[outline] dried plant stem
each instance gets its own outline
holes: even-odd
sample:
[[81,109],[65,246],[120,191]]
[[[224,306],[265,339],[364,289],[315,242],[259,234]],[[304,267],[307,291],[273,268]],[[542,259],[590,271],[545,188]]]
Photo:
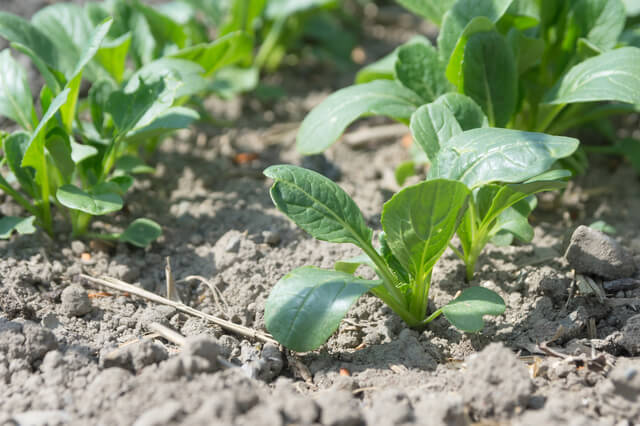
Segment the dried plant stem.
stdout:
[[259,340],[268,343],[272,343],[278,345],[277,341],[269,335],[250,328],[239,325],[212,315],[207,314],[182,303],[173,301],[161,296],[125,282],[110,277],[96,278],[83,274],[79,275],[91,283],[100,285],[132,294],[145,299],[161,304],[171,306],[184,313],[198,317],[209,321],[219,326],[225,330],[253,339]]

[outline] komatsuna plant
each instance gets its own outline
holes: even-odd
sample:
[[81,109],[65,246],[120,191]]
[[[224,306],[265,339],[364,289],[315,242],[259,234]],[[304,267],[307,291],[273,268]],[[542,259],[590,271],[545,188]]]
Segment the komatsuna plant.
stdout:
[[[506,306],[499,294],[482,287],[470,287],[449,303],[432,312],[428,311],[429,293],[433,267],[445,250],[464,216],[472,193],[464,183],[447,179],[432,179],[404,189],[392,197],[383,207],[381,221],[383,233],[379,250],[373,246],[373,230],[367,226],[360,210],[348,194],[330,180],[315,172],[294,166],[278,165],[265,169],[265,175],[275,180],[270,192],[274,204],[300,227],[317,239],[337,243],[350,243],[362,249],[362,257],[335,264],[337,269],[329,270],[308,266],[293,270],[278,282],[269,296],[265,311],[265,321],[268,331],[284,346],[297,351],[307,351],[319,347],[331,336],[350,307],[362,294],[370,292],[380,298],[411,327],[421,328],[442,314],[459,330],[475,332],[483,329],[483,315],[501,315]],[[378,279],[368,280],[355,275],[358,264],[367,264],[375,270]]]
[[2,137],[4,156],[1,160],[8,172],[0,178],[0,188],[13,198],[31,215],[25,218],[10,217],[3,219],[0,235],[7,237],[15,230],[20,233],[33,232],[35,223],[52,236],[54,231],[52,203],[68,216],[74,237],[86,236],[125,241],[140,246],[146,246],[161,234],[160,226],[147,219],[137,219],[122,233],[94,234],[89,231],[90,218],[120,210],[123,206],[123,196],[133,183],[133,174],[150,171],[135,154],[135,141],[161,135],[184,126],[197,118],[197,114],[185,108],[172,107],[178,83],[161,75],[155,79],[141,80],[131,87],[119,88],[106,79],[91,86],[89,98],[92,121],[81,119],[78,114],[80,86],[84,73],[101,50],[113,20],[108,18],[93,30],[79,56],[75,68],[65,71],[61,54],[45,34],[21,18],[0,13],[0,33],[12,41],[12,47],[29,55],[44,77],[45,85],[38,96],[44,114],[38,119],[24,69],[13,59],[10,50],[0,51],[0,68],[3,72],[0,82],[0,114],[16,122],[23,129]]
[[421,107],[411,116],[410,125],[413,138],[427,160],[431,163],[426,180],[445,178],[461,182],[467,186],[472,193],[467,211],[457,231],[461,247],[451,246],[454,251],[466,264],[466,277],[468,281],[472,280],[479,256],[489,241],[499,245],[509,245],[514,238],[529,243],[535,234],[527,218],[536,205],[535,193],[560,189],[566,186],[565,180],[572,174],[555,166],[559,161],[572,155],[578,147],[579,141],[573,138],[530,132],[488,127],[487,118],[479,107],[472,99],[458,93],[448,93]]
[[[433,1],[398,0],[404,6],[440,25],[437,48],[424,38],[415,38],[378,62],[363,69],[356,78],[359,84],[339,90],[314,109],[303,121],[297,139],[298,150],[304,154],[318,153],[329,147],[354,120],[366,115],[384,115],[407,124],[412,114],[421,106],[432,102],[445,93],[456,92],[468,96],[483,110],[489,126],[561,135],[569,130],[615,115],[634,111],[639,103],[640,48],[625,45],[620,37],[625,25],[626,14],[622,0],[573,0],[569,1],[509,0],[481,0]],[[575,158],[571,169],[579,171],[584,169],[583,159]]]

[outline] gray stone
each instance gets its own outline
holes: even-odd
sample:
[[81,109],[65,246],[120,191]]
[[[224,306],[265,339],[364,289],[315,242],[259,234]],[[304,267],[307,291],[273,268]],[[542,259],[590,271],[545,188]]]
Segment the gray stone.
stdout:
[[622,330],[622,337],[619,343],[628,351],[630,355],[635,356],[640,355],[640,313],[629,318],[626,322]]
[[526,367],[512,352],[501,344],[495,343],[488,346],[478,354],[468,360],[467,365],[467,370],[464,375],[461,392],[465,401],[472,409],[475,414],[480,417],[487,417],[497,415],[509,415],[514,413],[517,408],[526,406],[533,392],[533,385]]
[[625,249],[612,238],[606,234],[585,226],[580,226],[574,231],[566,251],[565,256],[571,266],[577,273],[595,275],[611,280],[629,277],[635,272],[636,268],[633,258]]
[[64,289],[61,295],[62,309],[65,313],[71,316],[82,316],[90,312],[92,308],[90,300],[86,291],[82,286],[72,285]]
[[145,327],[150,323],[155,322],[168,326],[169,324],[168,319],[174,315],[178,311],[173,307],[165,305],[158,305],[156,306],[150,306],[145,309],[139,316],[139,321],[141,325]]
[[205,359],[210,362],[211,366],[215,368],[217,365],[217,357],[220,352],[220,348],[215,338],[204,335],[197,336],[188,337],[182,349],[184,354],[187,355],[197,356]]
[[180,378],[184,376],[191,377],[201,373],[210,373],[216,371],[216,365],[212,365],[207,359],[197,356],[183,354],[173,357],[161,364],[158,373],[158,377],[160,377],[164,380],[171,381]]
[[23,325],[22,330],[25,340],[26,353],[31,363],[38,360],[41,360],[49,351],[57,349],[58,345],[56,338],[52,332],[31,321],[26,321]]
[[243,365],[242,368],[246,371],[248,376],[254,378],[268,382],[274,380],[280,373],[284,365],[284,363],[281,352],[277,346],[271,343],[266,343],[261,351],[260,358],[251,361]]
[[168,353],[164,347],[150,340],[145,339],[138,342],[121,347],[114,350],[107,350],[101,354],[100,363],[104,368],[118,367],[126,369],[134,372],[138,372],[146,366],[164,361],[168,358]]

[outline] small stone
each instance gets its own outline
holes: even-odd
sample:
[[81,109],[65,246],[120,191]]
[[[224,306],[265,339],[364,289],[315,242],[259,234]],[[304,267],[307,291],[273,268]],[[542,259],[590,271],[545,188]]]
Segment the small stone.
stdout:
[[40,360],[50,351],[57,349],[58,345],[57,341],[54,335],[50,330],[46,329],[31,321],[26,321],[23,325],[22,329],[25,339],[25,346],[27,355],[31,363]]
[[280,373],[284,365],[282,355],[278,347],[274,344],[270,343],[266,343],[261,351],[260,358],[252,361],[242,366],[242,368],[246,371],[248,376],[254,378],[268,382],[274,380]]
[[265,243],[271,246],[275,246],[279,244],[281,240],[281,239],[280,235],[276,232],[272,231],[263,231],[262,234],[264,243]]
[[210,362],[213,367],[217,366],[217,357],[220,352],[220,348],[215,338],[204,335],[200,335],[198,336],[188,337],[183,348],[183,353],[185,354],[202,357]]
[[145,309],[139,316],[139,321],[141,325],[145,327],[149,324],[153,322],[159,323],[163,325],[169,325],[168,319],[174,315],[177,311],[174,307],[163,305],[158,305],[156,306],[150,306]]
[[150,409],[146,411],[135,421],[134,426],[160,426],[172,423],[183,411],[182,405],[176,401],[169,401],[159,406]]
[[51,313],[48,313],[43,317],[41,321],[41,325],[49,329],[54,329],[59,326],[61,324],[57,316],[54,314],[50,312]]
[[119,367],[134,372],[138,372],[147,366],[153,364],[166,360],[168,357],[168,353],[164,347],[150,340],[145,340],[115,349],[107,349],[101,354],[100,363],[103,368]]
[[83,242],[78,240],[74,240],[71,244],[71,249],[74,254],[78,256],[82,255],[86,250],[86,246]]
[[585,226],[580,226],[574,231],[566,251],[565,256],[571,266],[578,273],[596,275],[610,280],[624,278],[632,276],[636,269],[634,261],[631,255],[616,241],[608,235],[601,232]]
[[631,317],[627,320],[625,325],[622,330],[622,337],[620,341],[621,346],[628,351],[631,356],[635,356],[640,355],[640,313]]
[[91,302],[85,289],[82,287],[75,285],[71,285],[64,289],[61,295],[62,309],[65,313],[71,316],[82,316],[90,312],[92,308]]

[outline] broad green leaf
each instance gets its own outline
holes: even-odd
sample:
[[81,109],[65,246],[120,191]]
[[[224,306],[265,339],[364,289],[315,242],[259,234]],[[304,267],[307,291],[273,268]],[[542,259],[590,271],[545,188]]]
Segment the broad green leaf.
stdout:
[[183,49],[172,54],[171,57],[191,61],[197,63],[203,68],[205,76],[209,76],[215,73],[218,69],[237,62],[251,55],[252,47],[252,39],[246,34],[240,32],[236,32],[225,35],[208,44],[201,44]]
[[617,232],[616,228],[601,219],[590,224],[589,227],[595,230],[612,235],[615,235]]
[[458,90],[471,98],[479,104],[487,116],[490,124],[499,127],[505,126],[509,121],[516,108],[518,86],[516,62],[512,51],[505,38],[496,31],[476,33],[470,36],[464,48],[464,58],[462,62],[462,75],[459,81]]
[[495,31],[495,25],[491,20],[483,16],[479,16],[472,19],[467,26],[466,26],[458,39],[454,49],[449,58],[446,70],[446,75],[450,82],[458,88],[462,85],[464,76],[463,73],[463,65],[465,57],[465,48],[470,37],[477,33],[490,32]]
[[123,207],[123,200],[116,192],[102,192],[100,187],[97,192],[88,193],[73,185],[64,185],[57,189],[56,197],[61,204],[68,208],[81,211],[95,216],[107,214],[119,210]]
[[402,46],[398,51],[395,66],[395,70],[396,78],[405,86],[421,96],[424,102],[430,102],[434,100],[439,96],[453,89],[451,85],[447,80],[445,75],[446,63],[439,57],[438,53],[434,47],[428,44],[422,43],[415,43]]
[[425,280],[433,267],[446,248],[450,240],[454,234],[465,212],[470,192],[465,185],[459,182],[438,179],[420,183],[402,190],[396,194],[384,205],[381,221],[388,245],[393,254],[414,279],[420,281]]
[[398,280],[399,285],[395,285],[404,292],[403,286],[407,286],[410,281],[409,273],[403,266],[393,253],[391,247],[389,246],[387,237],[385,233],[381,232],[379,236],[380,247],[379,251],[381,255]]
[[69,183],[75,170],[75,164],[72,158],[72,152],[69,135],[60,127],[56,126],[47,133],[45,143],[46,149],[55,166],[55,171],[62,180],[57,184],[64,184]]
[[26,218],[10,216],[5,216],[0,219],[0,239],[8,239],[14,231],[20,234],[33,234],[36,230],[33,224],[35,217],[31,216]]
[[106,108],[110,95],[117,90],[117,86],[109,80],[101,80],[91,85],[88,98],[90,112],[93,124],[98,133],[102,133],[103,130]]
[[372,231],[367,225],[358,207],[348,194],[337,185],[329,179],[315,172],[295,166],[281,165],[268,167],[264,172],[266,176],[275,180],[270,192],[272,200],[277,207],[299,226],[314,237],[321,240],[338,243],[352,243],[362,248],[371,246]]
[[43,175],[46,171],[45,167],[45,135],[47,124],[67,101],[69,93],[69,89],[65,89],[52,100],[50,104],[33,133],[32,133],[22,161],[22,167],[32,166],[36,171],[36,178],[38,182],[42,182]]
[[61,106],[60,111],[61,116],[64,127],[67,133],[72,133],[72,129],[73,121],[75,117],[76,106],[84,69],[94,57],[108,32],[112,22],[112,18],[107,18],[104,22],[99,25],[95,29],[90,35],[89,39],[82,49],[79,55],[78,60],[68,82],[64,88],[69,90],[69,95],[65,104]]
[[572,4],[568,16],[567,27],[565,31],[565,37],[563,41],[563,47],[569,51],[573,49],[579,38],[583,37],[600,49],[607,50],[614,48],[624,28],[626,17],[625,8],[622,0],[575,0]]
[[72,161],[76,164],[81,162],[98,154],[98,150],[94,147],[90,145],[81,144],[77,143],[73,139],[70,141],[71,149],[71,155]]
[[410,127],[414,142],[418,144],[426,154],[428,159],[433,162],[441,148],[452,138],[463,131],[452,112],[445,105],[436,103],[430,103],[419,108],[411,117]]
[[526,71],[539,64],[541,60],[546,47],[545,41],[539,38],[525,36],[524,32],[513,29],[507,33],[507,39],[512,49],[517,65],[518,75],[522,75]]
[[577,148],[580,142],[575,138],[497,128],[482,128],[466,131],[452,138],[440,152],[429,170],[428,179],[443,178],[462,181],[471,189],[493,182],[518,183],[539,175],[547,171],[556,160],[570,156]]
[[300,352],[310,351],[322,345],[337,329],[340,322],[350,308],[360,296],[369,290],[382,284],[378,281],[371,281],[357,278],[347,273],[310,267],[302,267],[292,271],[281,279],[275,286],[271,292],[265,306],[265,324],[267,329],[276,340],[289,349]]
[[488,315],[497,316],[503,314],[506,308],[504,300],[496,293],[483,287],[472,287],[465,290],[455,299],[450,302],[442,308],[442,312],[450,323],[460,330],[467,332],[478,332],[484,328],[484,323],[483,316]]
[[438,48],[443,60],[448,61],[450,56],[453,51],[460,36],[466,27],[474,17],[484,16],[494,23],[498,21],[505,12],[506,12],[513,0],[458,0],[451,9],[446,12],[442,21],[442,27],[438,37]]
[[43,86],[43,90],[48,87],[51,91],[57,93],[60,89],[60,84],[55,76],[48,66],[33,50],[26,46],[16,42],[11,43],[11,47],[20,52],[28,56],[32,61],[40,73],[45,82],[45,86]]
[[122,82],[125,70],[127,57],[132,41],[132,37],[131,33],[127,33],[114,40],[110,40],[103,43],[96,55],[96,58],[98,62],[114,80],[117,84],[121,84]]
[[625,6],[626,12],[628,16],[636,16],[640,14],[640,1],[636,0],[623,0],[623,2]]
[[414,13],[430,20],[434,23],[439,26],[445,13],[453,6],[456,0],[397,0],[398,3]]
[[523,30],[535,27],[539,24],[541,19],[540,14],[540,3],[536,1],[524,0],[514,0],[504,14],[497,23],[497,27],[501,33],[507,33],[510,29],[519,30]]
[[174,20],[170,17],[156,10],[149,6],[142,4],[139,0],[135,0],[134,4],[137,10],[143,14],[155,39],[163,44],[172,43],[181,48],[185,47],[188,37],[182,25]]
[[419,35],[413,37],[406,43],[396,48],[390,53],[376,61],[364,67],[356,74],[355,83],[360,84],[367,83],[375,80],[384,79],[393,80],[395,73],[395,64],[398,57],[398,51],[405,46],[418,43],[425,44],[430,46],[431,42],[426,37]]
[[203,78],[204,69],[198,64],[189,60],[168,57],[164,57],[149,63],[138,70],[131,76],[125,88],[125,92],[129,93],[135,91],[138,87],[141,79],[148,83],[164,78],[166,80],[174,80],[179,83],[176,87],[175,94],[175,98],[188,97],[200,93],[206,92],[209,86],[208,81]]
[[308,114],[303,121],[297,136],[297,148],[299,152],[306,155],[322,152],[338,139],[348,125],[357,119],[365,115],[384,115],[399,120],[407,120],[416,109],[423,103],[419,96],[412,91],[403,87],[393,81],[381,80],[344,88],[332,94]]
[[9,49],[5,49],[0,54],[0,116],[5,116],[19,124],[24,130],[30,130],[35,128],[32,95],[25,70],[12,57]]
[[60,3],[48,6],[38,11],[31,19],[32,24],[49,37],[55,46],[59,56],[58,70],[64,73],[69,79],[74,72],[83,52],[83,48],[91,36],[93,26],[81,7],[76,4],[70,3]]
[[545,97],[545,102],[551,104],[562,104],[582,102],[609,101],[617,101],[635,104],[640,104],[640,49],[635,47],[625,47],[609,51],[595,57],[586,60],[570,69],[559,81]]
[[143,248],[149,246],[154,241],[162,235],[162,230],[159,224],[149,219],[144,218],[140,218],[131,223],[122,234],[117,238],[121,241]]
[[436,99],[435,104],[441,104],[447,107],[453,114],[463,131],[481,127],[487,127],[489,126],[487,118],[478,104],[469,97],[459,93],[450,92],[443,95]]
[[38,188],[35,182],[33,170],[29,168],[23,168],[21,164],[30,139],[30,134],[20,131],[12,134],[3,140],[3,147],[6,161],[9,168],[16,178],[22,189],[34,199],[38,193]]
[[175,130],[186,128],[192,123],[199,119],[199,114],[193,110],[183,107],[172,107],[159,115],[150,123],[142,127],[137,127],[125,137],[128,142],[133,143],[140,141],[148,140],[152,138],[165,135]]
[[494,244],[503,246],[510,245],[515,237],[524,242],[531,242],[534,236],[534,230],[528,221],[528,217],[537,204],[537,199],[533,196],[521,200],[503,211],[498,217],[494,227],[493,236],[491,240]]
[[46,64],[54,69],[59,69],[58,51],[49,37],[32,24],[20,17],[6,12],[0,12],[0,36],[6,39],[11,43],[16,43],[24,46],[31,50]]
[[118,193],[120,196],[124,196],[134,183],[134,179],[132,176],[125,174],[120,174],[122,175],[115,176],[111,178],[106,182],[111,183],[116,185],[118,189]]
[[258,87],[259,79],[259,70],[257,67],[245,68],[232,66],[221,69],[217,72],[214,79],[208,87],[213,92],[223,99],[230,99],[241,93],[252,91]]
[[158,44],[152,33],[151,26],[141,13],[133,13],[126,21],[132,32],[132,53],[137,66],[140,67],[149,63],[154,59],[154,53],[158,48]]
[[355,273],[359,266],[364,265],[368,266],[374,270],[376,269],[375,265],[368,256],[364,254],[359,255],[351,258],[338,261],[333,265],[335,270],[353,275]]
[[115,166],[115,172],[118,174],[124,173],[129,174],[144,174],[155,173],[155,169],[149,166],[142,161],[139,157],[130,155],[125,155],[117,159]]
[[138,124],[158,100],[165,88],[165,82],[162,78],[149,84],[147,84],[141,79],[137,88],[132,92],[118,91],[111,93],[105,107],[106,111],[110,113],[112,117],[119,134],[125,134],[136,127]]

